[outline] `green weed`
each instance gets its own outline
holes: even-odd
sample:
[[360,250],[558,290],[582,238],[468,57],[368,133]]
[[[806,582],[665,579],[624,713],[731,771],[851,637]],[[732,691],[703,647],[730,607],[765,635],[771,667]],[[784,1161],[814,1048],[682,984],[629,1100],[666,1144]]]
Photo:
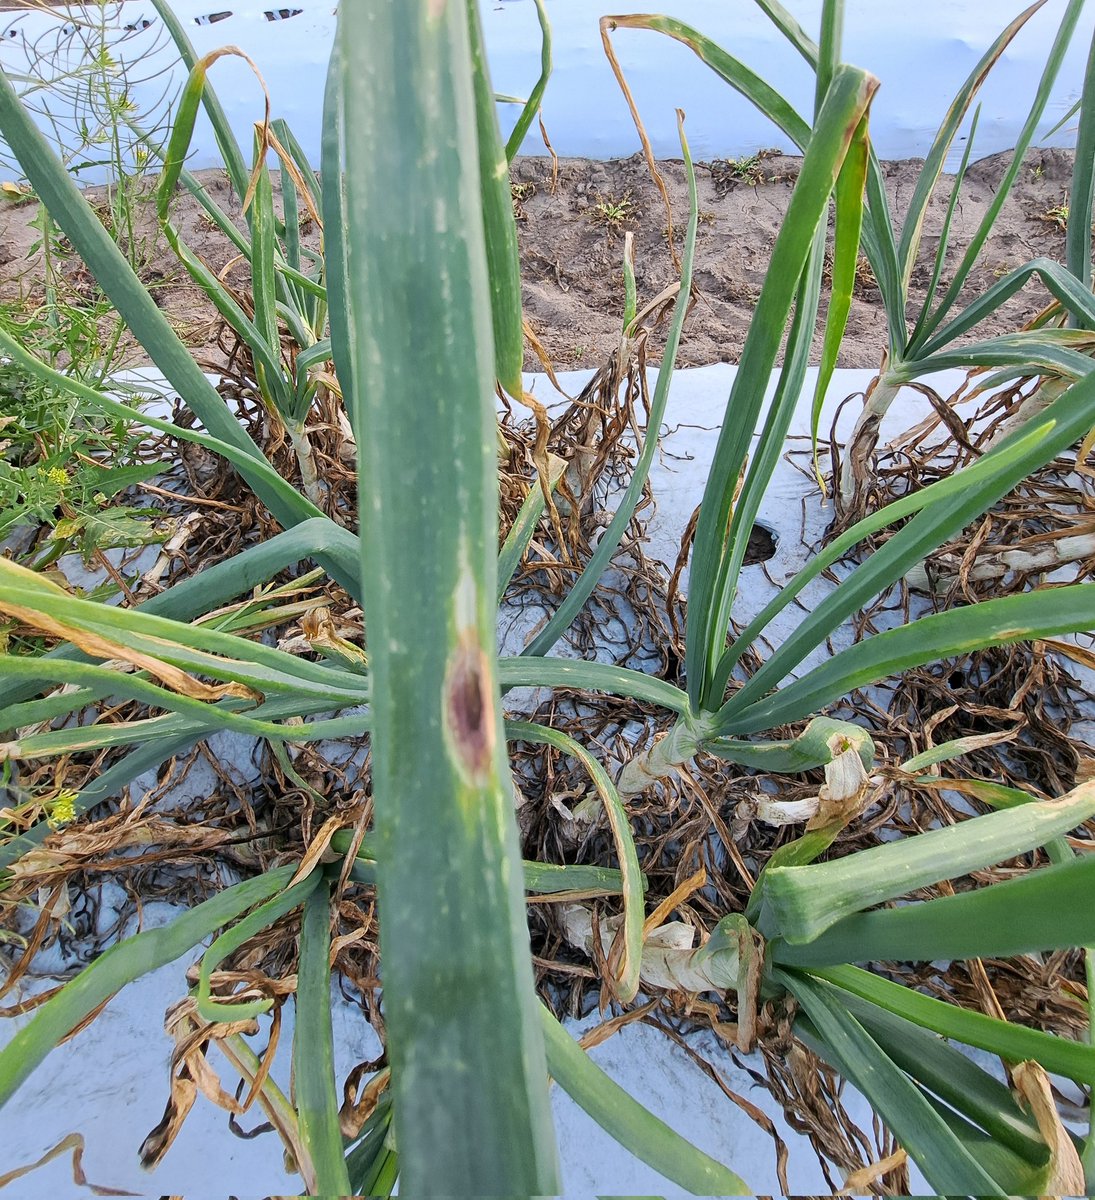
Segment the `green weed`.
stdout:
[[597,195],[597,201],[590,211],[593,222],[604,226],[612,230],[617,230],[632,222],[636,214],[636,208],[629,191],[619,198]]

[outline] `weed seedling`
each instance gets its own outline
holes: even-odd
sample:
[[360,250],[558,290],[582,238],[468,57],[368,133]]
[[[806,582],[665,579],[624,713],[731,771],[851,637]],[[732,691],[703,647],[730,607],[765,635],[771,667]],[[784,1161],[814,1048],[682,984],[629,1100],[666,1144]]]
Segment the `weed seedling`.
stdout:
[[731,158],[726,160],[727,173],[738,181],[753,186],[763,181],[763,172],[761,166],[762,159],[760,153],[735,159]]
[[1037,218],[1041,221],[1052,225],[1061,232],[1066,232],[1069,218],[1069,205],[1066,199],[1050,207]]
[[754,186],[767,182],[763,167],[764,161],[779,152],[774,150],[760,150],[750,155],[714,161],[711,165],[711,174],[717,191],[721,194],[739,185]]
[[[21,529],[30,537],[29,557],[42,566],[75,549],[85,555],[110,546],[137,546],[156,539],[158,533],[147,520],[150,512],[113,504],[113,498],[160,470],[163,464],[141,462],[138,437],[130,433],[125,422],[104,419],[74,397],[65,395],[21,371],[14,363],[0,363],[0,540]],[[67,363],[70,373],[98,379],[97,364],[85,356],[97,343],[67,321],[56,328],[40,317],[20,318],[7,309],[0,309],[0,329],[9,330],[47,355],[52,353]]]
[[627,191],[619,200],[611,196],[606,197],[598,194],[596,203],[591,210],[591,218],[594,222],[615,231],[630,223],[636,215],[636,207]]
[[30,188],[23,184],[9,180],[0,182],[0,194],[7,200],[17,205],[23,205],[33,202],[35,198]]
[[519,221],[527,220],[527,213],[524,207],[525,202],[535,193],[535,185],[530,182],[511,182],[510,187],[511,197],[515,219]]

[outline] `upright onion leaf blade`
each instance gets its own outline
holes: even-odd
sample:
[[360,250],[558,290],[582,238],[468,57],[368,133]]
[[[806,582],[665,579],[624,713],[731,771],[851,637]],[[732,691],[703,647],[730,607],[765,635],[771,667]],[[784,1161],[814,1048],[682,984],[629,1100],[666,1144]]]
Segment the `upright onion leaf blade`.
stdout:
[[311,1158],[319,1195],[351,1195],[339,1119],[339,1096],[334,1067],[329,956],[330,948],[330,899],[328,886],[324,880],[306,899],[300,937],[300,953],[293,1048],[296,1109],[302,1138]]
[[1095,1084],[1095,1047],[964,1008],[958,1004],[935,998],[853,966],[841,965],[834,967],[810,970],[811,974],[828,982],[848,993],[935,1034],[984,1050],[1013,1062],[1036,1060],[1050,1071],[1082,1083]]
[[720,732],[740,734],[758,732],[814,714],[859,687],[867,686],[912,668],[989,647],[1095,629],[1095,591],[1090,584],[1075,584],[995,599],[931,615],[868,638],[840,652],[770,696],[745,707],[741,714],[725,721]]
[[550,1194],[558,1190],[543,1044],[534,992],[494,647],[498,527],[491,315],[466,0],[416,0],[398,5],[343,5],[338,29],[345,165],[346,326],[352,348],[354,426],[359,432],[359,491],[364,555],[384,569],[363,569],[362,584],[370,660],[377,696],[372,746],[385,1004],[402,1191],[406,1194]]
[[534,118],[538,115],[542,99],[553,69],[552,56],[552,31],[543,0],[534,0],[541,32],[541,72],[506,142],[505,151],[507,162],[511,162],[518,153]]
[[509,161],[502,143],[493,91],[491,87],[477,4],[467,1],[478,136],[478,155],[494,341],[495,374],[502,386],[511,396],[520,399],[523,393],[522,377],[523,351],[522,307],[517,234],[509,176]]
[[1030,110],[1016,141],[1010,162],[1001,180],[996,186],[994,196],[965,252],[959,265],[953,270],[950,284],[929,318],[921,324],[920,333],[904,348],[903,359],[916,357],[920,348],[919,341],[931,336],[946,317],[966,285],[973,267],[987,240],[1022,168],[1022,161],[1041,120],[1084,5],[1084,0],[1069,0],[1048,57]]
[[919,175],[902,228],[899,250],[902,291],[907,296],[911,275],[919,248],[925,218],[932,194],[943,170],[948,152],[972,103],[985,80],[1014,39],[1026,24],[1044,5],[1047,0],[1038,0],[1005,27],[985,52],[952,100],[937,132]]
[[827,984],[798,973],[778,973],[777,978],[786,985],[820,1035],[826,1057],[866,1095],[871,1104],[925,1174],[930,1184],[942,1194],[998,1196],[1007,1194],[945,1122],[914,1082],[897,1067],[865,1028],[845,1009],[838,992]]
[[814,393],[811,416],[811,431],[817,472],[818,431],[823,403],[835,370],[851,307],[859,262],[858,257],[864,218],[864,201],[870,150],[866,119],[855,136],[838,179],[836,190],[836,209],[831,290],[818,377]]
[[[1093,204],[1095,200],[1095,37],[1093,37],[1085,73],[1072,181],[1070,186],[1069,209],[1066,237],[1066,264],[1068,269],[1085,288],[1090,288],[1092,281],[1092,244]],[[1095,322],[1090,320],[1080,321],[1074,319],[1072,324],[1095,329]]]
[[721,698],[709,692],[726,639],[727,595],[733,590],[733,549],[727,537],[738,483],[768,383],[803,272],[846,155],[878,85],[867,72],[843,66],[836,73],[806,151],[801,170],[748,333],[704,495],[695,540],[689,592],[689,621],[686,656],[690,698],[694,708],[708,703],[717,708]]
[[[719,734],[740,733],[769,729],[768,714],[793,697],[780,692],[761,700],[845,619],[881,592],[1034,471],[1090,431],[1095,411],[1095,373],[1090,373],[1034,419],[1012,433],[962,472],[899,500],[868,517],[833,542],[790,581],[734,643],[735,660],[781,609],[801,593],[803,586],[870,532],[913,514],[913,518],[817,605],[766,659],[749,681],[726,702],[719,714]],[[925,641],[933,626],[911,625],[921,633],[900,635],[932,648],[919,661],[932,661],[958,650]],[[809,687],[804,678],[791,686],[805,716],[816,712],[825,702],[804,696]],[[967,639],[977,632],[978,615],[963,616],[969,609],[942,613],[951,634],[959,630],[949,622],[974,621],[974,628],[963,631]],[[906,657],[901,667],[871,667],[875,681],[912,664]],[[1026,620],[1015,641],[1038,635],[1035,622]],[[1043,624],[1045,610],[1017,614]],[[871,640],[868,644],[890,653],[896,643]],[[1009,603],[1019,599],[1021,609],[1031,601],[1029,596],[1004,598]],[[841,653],[838,674],[853,665]],[[1041,594],[1059,604],[1055,588]],[[855,656],[874,654],[857,646],[851,649]],[[1095,627],[1080,615],[1078,629]],[[1083,603],[1085,592],[1076,592],[1071,599]],[[809,677],[815,685],[823,678],[811,672]],[[978,608],[978,613],[988,616],[994,609]],[[1006,620],[997,630],[1005,634],[1009,626]],[[855,671],[867,665],[861,657]]]

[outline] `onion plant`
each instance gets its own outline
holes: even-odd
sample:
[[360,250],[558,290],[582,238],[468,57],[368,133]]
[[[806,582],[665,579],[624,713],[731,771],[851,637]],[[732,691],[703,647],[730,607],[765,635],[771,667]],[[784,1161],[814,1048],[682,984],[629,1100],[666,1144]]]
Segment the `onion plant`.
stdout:
[[[357,535],[337,525],[278,475],[179,342],[1,78],[0,130],[55,219],[198,422],[201,429],[146,420],[224,455],[285,531],[129,610],[83,599],[0,558],[0,611],[57,641],[39,658],[0,655],[0,756],[9,771],[27,760],[116,747],[113,764],[73,802],[76,813],[115,795],[143,772],[223,728],[279,744],[369,734],[375,821],[350,868],[353,879],[377,884],[389,1072],[371,1118],[351,1140],[342,1137],[328,1006],[332,871],[317,843],[296,868],[279,868],[238,884],[178,918],[105,953],[41,1007],[0,1054],[0,1105],[62,1039],[134,978],[215,938],[204,951],[193,1003],[202,1020],[248,1021],[270,1006],[251,997],[211,994],[215,966],[277,918],[302,907],[291,1104],[249,1058],[245,1041],[226,1034],[235,1061],[292,1147],[309,1194],[549,1194],[559,1190],[546,1086],[549,1073],[616,1138],[673,1182],[699,1195],[746,1194],[750,1189],[731,1169],[689,1146],[601,1073],[534,996],[523,892],[599,895],[619,904],[619,941],[607,947],[608,983],[623,1004],[644,985],[735,994],[744,1044],[761,1000],[791,997],[799,1035],[866,1094],[938,1192],[989,1196],[1081,1190],[1092,1182],[1093,1147],[1061,1136],[1045,1107],[1027,1107],[1046,1071],[1095,1084],[1095,1049],[916,993],[862,967],[878,961],[1005,956],[1095,943],[1095,861],[1082,838],[1067,838],[1095,815],[1095,788],[1040,802],[1005,788],[983,795],[999,811],[822,864],[817,861],[854,813],[836,810],[774,856],[743,913],[729,913],[697,950],[672,945],[647,929],[627,801],[703,751],[767,770],[865,777],[874,748],[867,731],[817,714],[852,691],[913,666],[977,648],[1095,628],[1095,591],[1087,584],[1010,596],[923,619],[868,638],[803,672],[802,665],[839,625],[1028,474],[1067,450],[1095,424],[1095,375],[1078,382],[965,471],[861,520],[780,591],[740,635],[727,642],[746,539],[798,403],[817,319],[830,203],[836,198],[835,278],[847,279],[873,174],[866,123],[877,81],[839,60],[838,5],[826,3],[818,58],[819,90],[803,162],[729,400],[694,539],[684,689],[635,670],[553,656],[549,652],[586,601],[632,516],[655,448],[690,288],[698,212],[687,142],[681,134],[692,199],[680,290],[636,472],[591,562],[524,655],[499,659],[495,647],[496,600],[534,529],[544,495],[531,490],[527,510],[498,560],[494,386],[519,389],[519,286],[505,160],[472,0],[409,0],[401,5],[343,5],[325,95],[322,179],[314,186],[323,225],[325,327],[358,450]],[[514,817],[508,742],[547,742],[587,769],[617,847],[619,870],[522,862]],[[365,610],[366,647],[319,646],[315,661],[200,621],[202,615],[289,567],[307,561],[330,573]],[[505,688],[532,685],[604,693],[660,706],[672,721],[666,734],[615,774],[569,733],[503,715]],[[742,659],[775,617],[867,532],[900,525],[882,549],[835,586],[750,677]],[[1051,864],[1005,882],[893,907],[891,901],[1045,847]],[[288,248],[275,249],[265,287],[283,321],[289,295],[319,300]],[[0,332],[0,351],[53,385],[113,413],[116,400],[52,369]],[[981,1070],[950,1043],[1025,1064],[1015,1090]],[[102,701],[134,701],[139,715],[125,722],[75,720]],[[0,848],[0,866],[17,875],[20,856],[49,833],[43,826]],[[165,197],[199,92],[187,89]],[[260,137],[253,222],[269,221]],[[835,361],[846,307],[830,306],[825,345]],[[762,419],[762,401],[787,333],[775,397]],[[240,323],[243,337],[281,339],[271,327]],[[813,718],[796,739],[766,732]],[[592,939],[594,923],[573,912],[570,926]],[[347,830],[328,843],[346,855],[355,847]]]
[[[959,304],[981,252],[1021,170],[1024,156],[1034,138],[1084,6],[1082,0],[1068,2],[1013,153],[983,219],[955,269],[945,271],[953,219],[975,143],[980,108],[973,108],[979,91],[999,59],[1047,0],[1037,0],[1005,27],[989,46],[953,98],[924,161],[906,214],[897,222],[885,189],[883,172],[873,148],[867,149],[867,203],[862,215],[862,245],[880,289],[887,325],[887,348],[846,448],[838,491],[845,510],[861,516],[861,497],[882,419],[900,388],[931,372],[951,368],[993,368],[990,386],[1018,376],[1041,376],[1056,385],[1053,394],[1091,369],[1092,331],[1095,327],[1095,299],[1091,292],[1091,102],[1078,144],[1070,210],[1068,256],[1065,266],[1043,256],[1014,269],[965,306]],[[691,25],[665,16],[627,15],[602,18],[602,37],[620,82],[627,89],[608,35],[616,29],[646,29],[674,39],[689,47],[703,63],[765,114],[801,152],[811,136],[810,122],[775,87]],[[969,341],[967,336],[1032,279],[1040,280],[1069,319],[1065,329],[1045,319],[1031,331]],[[972,110],[965,149],[953,182],[925,296],[917,308],[910,308],[910,284],[920,251],[926,212],[938,187],[947,157]],[[830,67],[825,51],[778,0],[755,1],[814,72],[822,88]],[[815,396],[815,435],[821,400],[836,364],[839,339],[826,340]],[[856,266],[850,261],[832,275],[832,304],[843,309],[850,303]],[[837,42],[843,23],[843,0],[825,6],[827,28]],[[1093,58],[1086,73],[1085,96],[1092,91]],[[649,161],[653,159],[640,126]]]
[[[271,415],[282,424],[298,459],[304,494],[322,508],[324,496],[308,431],[319,390],[327,389],[343,400],[340,381],[331,368],[332,344],[328,335],[327,276],[329,260],[302,242],[301,224],[311,220],[323,234],[324,187],[285,120],[271,118],[268,94],[264,119],[256,124],[254,151],[250,168],[209,78],[210,69],[225,53],[242,54],[233,48],[198,57],[183,25],[165,0],[152,0],[189,73],[176,111],[170,139],[165,148],[146,137],[147,152],[161,159],[163,168],[157,192],[158,214],[167,239],[183,265],[252,356],[258,390]],[[251,270],[251,285],[245,301],[185,244],[170,214],[180,183]],[[185,165],[200,105],[205,110],[234,193],[244,208],[248,232],[241,231],[210,190]],[[523,344],[519,308],[500,303],[493,306],[498,381],[519,397]],[[494,96],[521,107],[500,161],[511,161],[537,112],[551,71],[551,34],[542,0],[536,0],[543,40],[542,71],[527,101]],[[493,220],[499,238],[487,240],[491,288],[513,288],[519,271],[514,223]],[[493,187],[483,189],[483,203],[497,207],[511,204],[505,178],[499,177]],[[276,213],[268,158],[274,154],[280,175],[281,214]],[[477,109],[483,120],[495,121],[487,91]],[[482,161],[483,172],[492,172],[498,163]],[[353,438],[349,425],[343,421],[342,432]],[[475,76],[488,89],[486,73]]]
[[[323,256],[302,243],[301,224],[309,218],[322,228],[322,186],[285,120],[271,120],[268,95],[264,119],[256,124],[252,164],[249,168],[207,78],[210,68],[227,53],[241,55],[237,49],[217,50],[199,59],[179,19],[164,0],[154,0],[158,14],[167,27],[189,73],[175,112],[170,138],[161,151],[162,170],[157,191],[157,211],[167,239],[180,261],[251,355],[257,389],[271,416],[281,423],[297,457],[305,496],[322,507],[323,493],[308,428],[318,389],[335,381],[326,367],[330,358]],[[245,299],[186,245],[170,214],[180,182],[250,268],[250,286]],[[204,185],[184,167],[200,105],[204,105],[212,124],[228,178],[246,216],[247,232],[241,231]],[[269,159],[275,153],[281,181],[282,213],[276,214]]]

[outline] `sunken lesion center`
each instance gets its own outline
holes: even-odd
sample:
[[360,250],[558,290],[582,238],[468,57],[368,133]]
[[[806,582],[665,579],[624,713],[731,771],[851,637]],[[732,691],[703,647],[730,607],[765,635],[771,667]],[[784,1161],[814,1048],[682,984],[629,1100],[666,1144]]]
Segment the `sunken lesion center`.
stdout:
[[452,660],[446,681],[445,714],[447,726],[461,767],[468,775],[482,776],[489,770],[495,739],[494,707],[487,658],[479,646],[465,643],[457,651]]

